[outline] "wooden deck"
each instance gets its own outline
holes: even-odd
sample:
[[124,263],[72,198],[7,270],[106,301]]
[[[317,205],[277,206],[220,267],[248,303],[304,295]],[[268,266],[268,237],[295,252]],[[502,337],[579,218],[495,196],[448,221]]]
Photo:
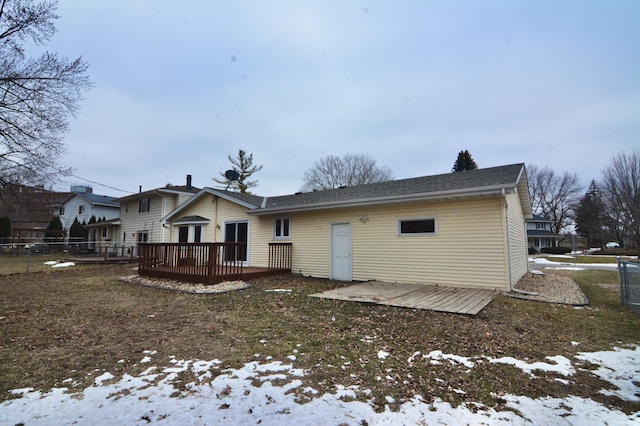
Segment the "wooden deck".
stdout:
[[488,305],[499,292],[494,290],[483,289],[459,288],[427,285],[374,282],[369,282],[332,290],[321,293],[310,295],[314,297],[371,303],[403,307],[472,315],[475,315]]

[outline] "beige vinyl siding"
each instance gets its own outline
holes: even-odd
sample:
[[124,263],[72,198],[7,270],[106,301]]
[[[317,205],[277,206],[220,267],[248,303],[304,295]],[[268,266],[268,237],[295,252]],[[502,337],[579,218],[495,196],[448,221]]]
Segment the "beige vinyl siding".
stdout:
[[506,194],[507,210],[507,218],[509,243],[509,252],[511,268],[511,284],[515,285],[520,278],[525,275],[528,269],[528,259],[526,229],[526,222],[518,193]]
[[[494,198],[456,202],[426,203],[375,207],[317,213],[298,214],[291,217],[291,239],[293,243],[293,271],[308,275],[328,278],[330,274],[330,257],[331,223],[350,223],[352,236],[352,275],[354,280],[379,280],[391,282],[439,284],[443,285],[508,289],[508,269],[505,261],[504,226],[502,219],[502,200],[498,196]],[[398,219],[436,218],[437,235],[424,235],[398,236]],[[363,223],[357,219],[366,214],[369,219]]]
[[[248,208],[219,197],[206,194],[193,202],[179,212],[181,213],[175,217],[176,221],[185,216],[197,215],[207,218],[212,222],[203,226],[203,242],[223,242],[225,222],[234,221],[249,220],[249,266],[268,267],[268,244],[271,240],[272,230],[272,222],[271,218],[251,217],[247,215]],[[177,241],[177,227],[171,223],[167,223],[170,229],[172,242]],[[219,230],[216,225],[220,226]]]

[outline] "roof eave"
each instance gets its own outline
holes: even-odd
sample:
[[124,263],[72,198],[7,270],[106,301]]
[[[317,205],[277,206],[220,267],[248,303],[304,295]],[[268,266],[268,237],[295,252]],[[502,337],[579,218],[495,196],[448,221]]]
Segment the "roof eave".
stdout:
[[415,194],[406,194],[383,197],[379,197],[356,200],[319,203],[308,205],[301,205],[271,208],[257,209],[247,213],[247,214],[256,216],[322,210],[340,208],[349,208],[367,206],[378,204],[390,204],[410,202],[435,201],[450,199],[472,198],[499,195],[501,195],[503,189],[511,191],[515,190],[516,184],[508,184],[496,185],[488,187],[458,190],[450,191],[452,190]]

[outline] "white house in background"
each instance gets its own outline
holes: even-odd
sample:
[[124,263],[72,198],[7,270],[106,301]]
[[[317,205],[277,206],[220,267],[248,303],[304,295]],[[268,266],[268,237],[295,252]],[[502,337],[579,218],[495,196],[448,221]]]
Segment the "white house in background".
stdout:
[[564,237],[551,231],[551,227],[552,221],[549,220],[541,216],[533,215],[533,218],[527,221],[526,229],[527,231],[527,243],[529,248],[533,248],[538,252],[545,247],[557,247],[560,240]]
[[[103,219],[110,220],[118,217],[120,209],[119,204],[114,197],[103,195],[93,194],[92,187],[79,185],[70,187],[71,194],[63,200],[58,208],[58,215],[64,229],[68,232],[75,219],[80,223],[88,223],[92,216],[98,219]],[[90,241],[96,241],[96,236],[90,233],[89,238]]]
[[197,193],[199,189],[192,186],[192,175],[186,175],[186,185],[170,185],[119,198],[115,200],[119,205],[119,221],[105,224],[109,227],[106,232],[111,235],[110,242],[133,246],[140,242],[169,242],[170,233],[168,229],[160,223],[160,220],[179,205]]

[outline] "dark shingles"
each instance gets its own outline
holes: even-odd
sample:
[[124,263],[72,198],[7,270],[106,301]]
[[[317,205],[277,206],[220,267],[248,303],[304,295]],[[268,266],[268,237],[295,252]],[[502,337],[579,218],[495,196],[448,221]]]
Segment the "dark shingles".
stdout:
[[505,166],[429,176],[375,183],[343,188],[324,190],[277,197],[269,197],[264,208],[268,209],[311,206],[316,204],[357,202],[358,200],[373,199],[404,195],[438,193],[452,191],[469,190],[500,186],[512,186],[516,185],[524,164],[514,164]]

